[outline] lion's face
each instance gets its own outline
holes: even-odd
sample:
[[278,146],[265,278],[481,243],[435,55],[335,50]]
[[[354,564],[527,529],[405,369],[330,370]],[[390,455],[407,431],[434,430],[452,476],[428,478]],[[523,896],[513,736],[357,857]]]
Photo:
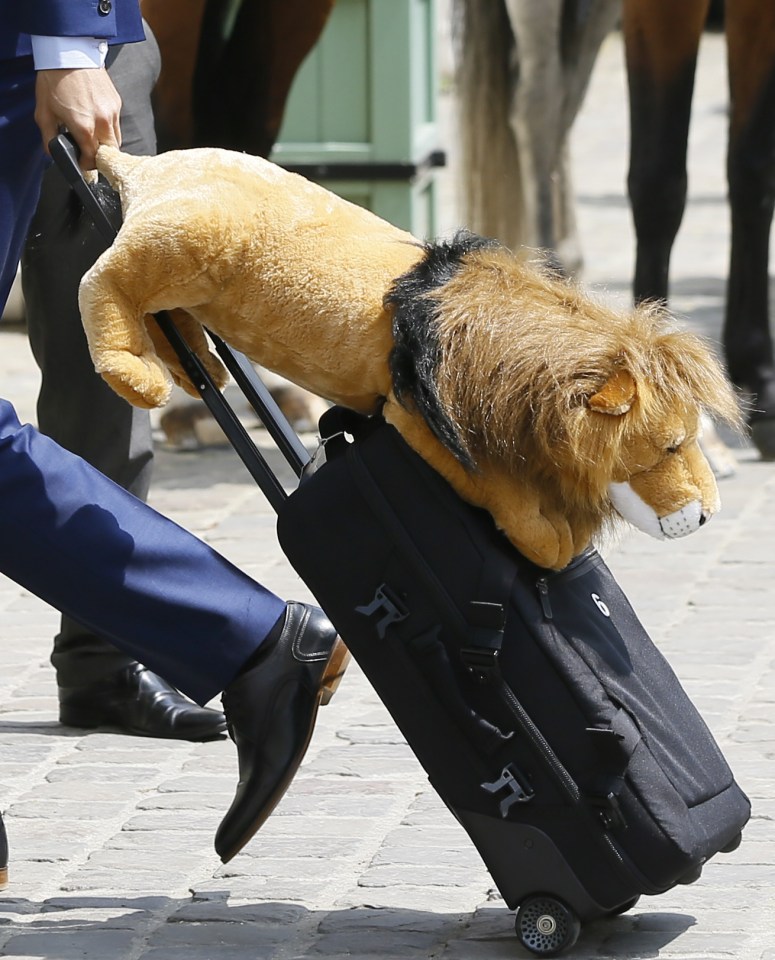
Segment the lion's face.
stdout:
[[655,434],[636,438],[623,456],[622,479],[611,483],[608,488],[611,501],[619,514],[639,529],[659,539],[673,539],[693,533],[716,513],[720,506],[718,491],[712,470],[698,443],[699,415],[688,417],[675,416],[670,423],[662,424]]
[[637,390],[633,379],[621,371],[590,402],[591,411],[629,421],[619,433],[619,448],[616,458],[617,465],[613,479],[608,485],[608,495],[617,512],[636,527],[658,539],[673,539],[694,533],[720,508],[719,495],[712,470],[698,443],[701,427],[699,408],[678,406],[668,410],[660,404],[658,417],[645,415],[635,405]]

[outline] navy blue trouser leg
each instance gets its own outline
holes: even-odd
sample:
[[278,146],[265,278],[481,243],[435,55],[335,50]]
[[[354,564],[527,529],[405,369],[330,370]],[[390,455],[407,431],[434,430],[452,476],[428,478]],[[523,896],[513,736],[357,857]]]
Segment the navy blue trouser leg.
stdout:
[[203,542],[132,496],[78,457],[72,455],[28,425],[21,426],[10,403],[0,400],[0,571],[58,609],[95,630],[202,705],[225,688],[285,611],[285,602],[245,575]]

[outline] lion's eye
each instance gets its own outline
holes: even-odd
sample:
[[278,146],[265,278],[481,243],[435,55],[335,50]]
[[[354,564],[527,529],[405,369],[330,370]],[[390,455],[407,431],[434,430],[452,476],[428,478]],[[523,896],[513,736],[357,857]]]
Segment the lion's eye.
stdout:
[[670,454],[674,454],[678,452],[681,447],[682,441],[680,441],[666,448],[666,453]]

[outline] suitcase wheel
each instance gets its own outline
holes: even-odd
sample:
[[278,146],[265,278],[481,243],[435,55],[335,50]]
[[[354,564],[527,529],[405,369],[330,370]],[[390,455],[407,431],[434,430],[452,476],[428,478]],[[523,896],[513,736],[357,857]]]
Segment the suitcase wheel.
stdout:
[[578,917],[573,911],[560,901],[550,896],[537,895],[528,898],[519,905],[515,918],[515,931],[519,942],[534,955],[542,957],[554,957],[572,946],[579,936],[581,925]]

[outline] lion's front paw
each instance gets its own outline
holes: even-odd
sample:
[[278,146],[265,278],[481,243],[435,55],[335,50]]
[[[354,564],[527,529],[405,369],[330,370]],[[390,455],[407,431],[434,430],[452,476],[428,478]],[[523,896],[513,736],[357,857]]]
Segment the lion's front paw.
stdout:
[[519,523],[514,529],[504,531],[512,543],[527,559],[541,567],[554,570],[563,569],[577,553],[571,528],[564,516],[549,517],[537,512],[526,522]]
[[136,356],[125,351],[112,351],[104,353],[95,365],[97,371],[117,394],[135,406],[146,409],[162,407],[169,401],[172,388],[172,381],[166,368],[154,357]]

